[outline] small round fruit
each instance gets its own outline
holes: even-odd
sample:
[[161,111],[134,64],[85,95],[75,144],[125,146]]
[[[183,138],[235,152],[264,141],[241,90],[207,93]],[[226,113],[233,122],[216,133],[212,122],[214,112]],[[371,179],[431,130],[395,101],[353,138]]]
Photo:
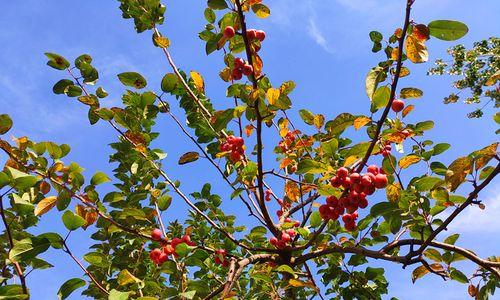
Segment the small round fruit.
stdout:
[[230,26],[226,26],[223,32],[224,37],[225,37],[229,39],[235,36],[235,31],[234,27]]
[[263,42],[266,36],[266,33],[262,30],[257,30],[256,33],[256,38],[261,42]]
[[275,246],[277,244],[278,240],[276,237],[271,237],[269,241],[271,245]]
[[403,110],[405,105],[404,101],[397,99],[396,98],[393,102],[391,107],[394,112],[399,112]]
[[253,74],[253,67],[251,65],[247,64],[245,65],[244,66],[242,72],[245,76],[251,76],[249,75]]
[[382,174],[378,174],[375,178],[375,179],[374,183],[376,188],[381,189],[386,187],[388,183],[388,180],[386,175]]
[[152,250],[149,255],[152,261],[153,260],[154,262],[158,261],[159,258],[162,253],[163,252],[159,249],[157,248],[153,250]]
[[247,31],[247,39],[250,41],[254,40],[254,38],[255,40],[257,35],[256,30],[252,29],[248,30]]
[[281,239],[282,241],[286,243],[290,241],[291,241],[291,237],[288,233],[284,232],[283,234],[282,232]]
[[368,172],[373,174],[376,175],[378,174],[379,170],[378,166],[374,165],[370,165],[367,169]]
[[162,231],[159,229],[154,229],[151,234],[151,239],[158,241],[162,239]]
[[234,63],[235,68],[239,68],[244,66],[245,65],[245,61],[241,58],[237,57],[239,58],[235,58]]
[[232,79],[234,80],[238,80],[242,79],[242,77],[243,75],[241,70],[239,69],[234,69],[232,72]]
[[342,167],[337,170],[337,176],[340,178],[346,178],[348,174],[348,169],[344,167]]

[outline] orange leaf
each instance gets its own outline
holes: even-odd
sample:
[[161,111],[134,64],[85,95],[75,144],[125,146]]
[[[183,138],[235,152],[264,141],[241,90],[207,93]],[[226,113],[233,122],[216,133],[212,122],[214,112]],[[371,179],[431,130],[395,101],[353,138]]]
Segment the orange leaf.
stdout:
[[414,107],[414,105],[409,105],[405,107],[402,112],[402,116],[405,117],[412,111],[413,111]]
[[354,127],[357,131],[358,130],[362,127],[371,122],[371,119],[365,116],[363,116],[356,118],[354,121]]

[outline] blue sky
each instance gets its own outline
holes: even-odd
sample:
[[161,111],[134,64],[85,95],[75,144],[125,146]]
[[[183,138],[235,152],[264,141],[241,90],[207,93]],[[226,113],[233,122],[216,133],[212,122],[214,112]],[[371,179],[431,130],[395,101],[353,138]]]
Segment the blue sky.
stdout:
[[[70,144],[73,150],[66,160],[76,161],[85,167],[89,176],[99,169],[110,173],[108,144],[116,138],[116,134],[104,124],[89,126],[83,106],[65,97],[52,95],[52,85],[64,75],[46,66],[43,52],[57,52],[71,60],[83,53],[91,54],[100,73],[100,83],[111,93],[102,105],[117,105],[123,88],[114,75],[126,71],[137,71],[145,75],[152,89],[157,90],[162,76],[169,70],[159,50],[152,46],[150,34],[137,35],[130,20],[122,20],[117,1],[89,0],[85,1],[28,0],[0,2],[0,44],[0,113],[9,113],[15,121],[15,127],[11,134],[17,137],[27,135],[37,141],[48,140]],[[387,36],[402,23],[403,0],[267,0],[273,15],[267,20],[250,19],[252,27],[266,30],[267,36],[262,53],[266,72],[276,86],[287,80],[294,80],[298,85],[292,96],[296,109],[306,108],[331,118],[342,112],[368,113],[369,103],[364,91],[364,78],[368,70],[380,60],[380,56],[372,54],[367,32],[377,29]],[[402,80],[401,87],[411,84],[424,90],[425,96],[415,102],[416,108],[410,117],[410,121],[435,120],[437,125],[429,134],[429,138],[454,144],[442,161],[448,164],[453,157],[461,156],[498,140],[494,134],[495,124],[488,117],[478,120],[469,120],[464,115],[473,108],[459,104],[445,107],[441,99],[451,91],[450,78],[425,76],[425,72],[432,64],[411,66],[412,76]],[[204,74],[208,94],[219,108],[229,105],[225,96],[225,84],[219,80],[217,74],[222,65],[220,54],[214,54],[207,58],[197,34],[204,27],[203,12],[205,1],[178,1],[167,1],[166,21],[160,30],[172,40],[171,51],[178,66],[187,71],[196,70]],[[469,46],[473,41],[497,35],[500,31],[500,23],[496,22],[500,5],[496,0],[469,1],[465,0],[416,0],[413,16],[417,22],[426,23],[435,19],[456,19],[469,24],[470,32],[461,42]],[[498,240],[492,239],[500,227],[500,187],[498,180],[483,193],[486,211],[470,207],[450,230],[464,232],[458,244],[474,249],[482,257],[499,254]],[[193,148],[170,120],[163,117],[158,123],[158,130],[164,133],[157,144],[169,153],[165,165],[170,175],[183,181],[183,189],[188,192],[199,190],[205,181],[213,181],[215,190],[224,194],[225,187],[212,180],[215,173],[199,172],[202,163],[182,169],[176,168],[177,157]],[[466,299],[466,286],[428,276],[413,285],[410,278],[411,270],[401,270],[401,267],[375,262],[387,267],[390,295],[403,299],[418,299],[431,296],[436,299]],[[35,299],[53,299],[60,284],[72,276],[81,276],[81,271],[66,255],[52,251],[46,257],[57,268],[30,273],[28,281]],[[68,242],[80,258],[90,245],[89,232],[79,232]],[[43,217],[37,232],[54,231],[61,227],[60,214],[54,211]],[[433,39],[428,43],[431,61],[446,55],[445,49],[454,44]],[[164,215],[165,220],[175,218],[186,208],[180,203]],[[228,203],[228,210],[239,214],[237,205]]]

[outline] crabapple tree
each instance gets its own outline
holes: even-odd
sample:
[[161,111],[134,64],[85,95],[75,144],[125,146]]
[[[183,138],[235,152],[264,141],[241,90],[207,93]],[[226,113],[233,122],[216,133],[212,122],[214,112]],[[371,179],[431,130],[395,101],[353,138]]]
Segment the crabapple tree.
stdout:
[[[70,145],[31,140],[28,136],[6,139],[13,122],[7,114],[0,115],[0,146],[6,162],[0,174],[0,212],[2,219],[0,299],[26,299],[32,296],[26,280],[31,272],[52,267],[43,257],[50,247],[66,255],[83,271],[83,278],[67,278],[57,293],[61,300],[77,290],[85,296],[98,299],[320,299],[378,299],[390,292],[384,269],[369,265],[377,259],[412,269],[412,281],[428,275],[465,284],[462,294],[486,300],[500,284],[500,257],[482,258],[460,244],[459,235],[444,232],[457,216],[475,206],[483,207],[481,192],[500,172],[497,144],[477,145],[476,151],[451,160],[447,166],[439,158],[451,145],[426,139],[426,132],[433,128],[433,120],[411,120],[413,109],[426,109],[413,100],[424,94],[418,87],[401,86],[401,80],[410,85],[412,65],[428,61],[428,39],[454,41],[465,35],[469,28],[459,21],[437,20],[424,25],[412,19],[412,9],[420,1],[406,0],[400,23],[390,33],[369,32],[374,51],[381,58],[366,75],[367,114],[316,114],[308,110],[293,111],[291,98],[295,82],[273,83],[260,54],[266,47],[266,33],[250,25],[254,17],[265,19],[271,15],[265,0],[208,0],[204,15],[206,24],[199,34],[207,55],[220,57],[220,68],[207,76],[219,76],[226,86],[231,105],[216,107],[207,94],[201,73],[183,71],[168,48],[172,42],[161,31],[167,8],[158,0],[119,0],[123,18],[132,20],[138,34],[150,34],[153,47],[163,54],[168,66],[160,86],[150,86],[143,75],[132,71],[116,75],[124,87],[120,107],[104,107],[99,102],[108,96],[91,55],[84,54],[69,61],[59,54],[47,53],[48,65],[62,76],[53,88],[54,93],[80,102],[91,124],[104,123],[117,133],[117,140],[110,145],[113,175],[100,172],[88,177],[78,163],[65,161]],[[430,74],[461,74],[455,88],[471,91],[469,103],[478,103],[483,95],[499,106],[499,41],[494,38],[476,44],[471,51],[456,45],[451,51],[455,61],[450,65],[439,59]],[[178,168],[204,159],[212,168],[214,182],[226,188],[222,195],[214,194],[210,181],[200,185],[199,191],[187,191],[163,166],[167,150],[152,146],[161,132],[156,119],[170,119],[193,149],[178,158]],[[35,235],[32,230],[49,211],[59,214],[67,235],[50,232]],[[94,243],[81,259],[70,249],[71,232],[80,230]],[[181,201],[189,208],[181,222],[163,213]],[[241,215],[227,214],[221,203],[229,201],[253,221],[241,221]],[[466,272],[462,266],[464,260],[475,265],[475,272]],[[101,185],[112,181],[112,191],[104,193]],[[182,117],[169,109],[173,105],[181,107]],[[297,123],[287,116],[292,113],[301,116]],[[456,102],[459,97],[453,94],[445,102]],[[500,122],[498,112],[493,114],[496,122]]]

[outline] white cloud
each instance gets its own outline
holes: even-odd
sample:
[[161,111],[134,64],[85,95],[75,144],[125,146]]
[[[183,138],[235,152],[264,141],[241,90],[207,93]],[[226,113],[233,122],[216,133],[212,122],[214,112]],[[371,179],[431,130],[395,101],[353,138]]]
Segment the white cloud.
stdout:
[[465,209],[450,225],[448,229],[455,232],[464,232],[473,233],[475,232],[484,234],[487,233],[500,233],[500,185],[495,185],[481,198],[481,193],[479,198],[486,207],[483,211],[477,206],[472,206]]
[[320,46],[327,52],[329,53],[333,53],[333,49],[329,46],[327,41],[322,32],[318,27],[314,18],[312,16],[310,19],[309,17],[308,32],[309,36]]

